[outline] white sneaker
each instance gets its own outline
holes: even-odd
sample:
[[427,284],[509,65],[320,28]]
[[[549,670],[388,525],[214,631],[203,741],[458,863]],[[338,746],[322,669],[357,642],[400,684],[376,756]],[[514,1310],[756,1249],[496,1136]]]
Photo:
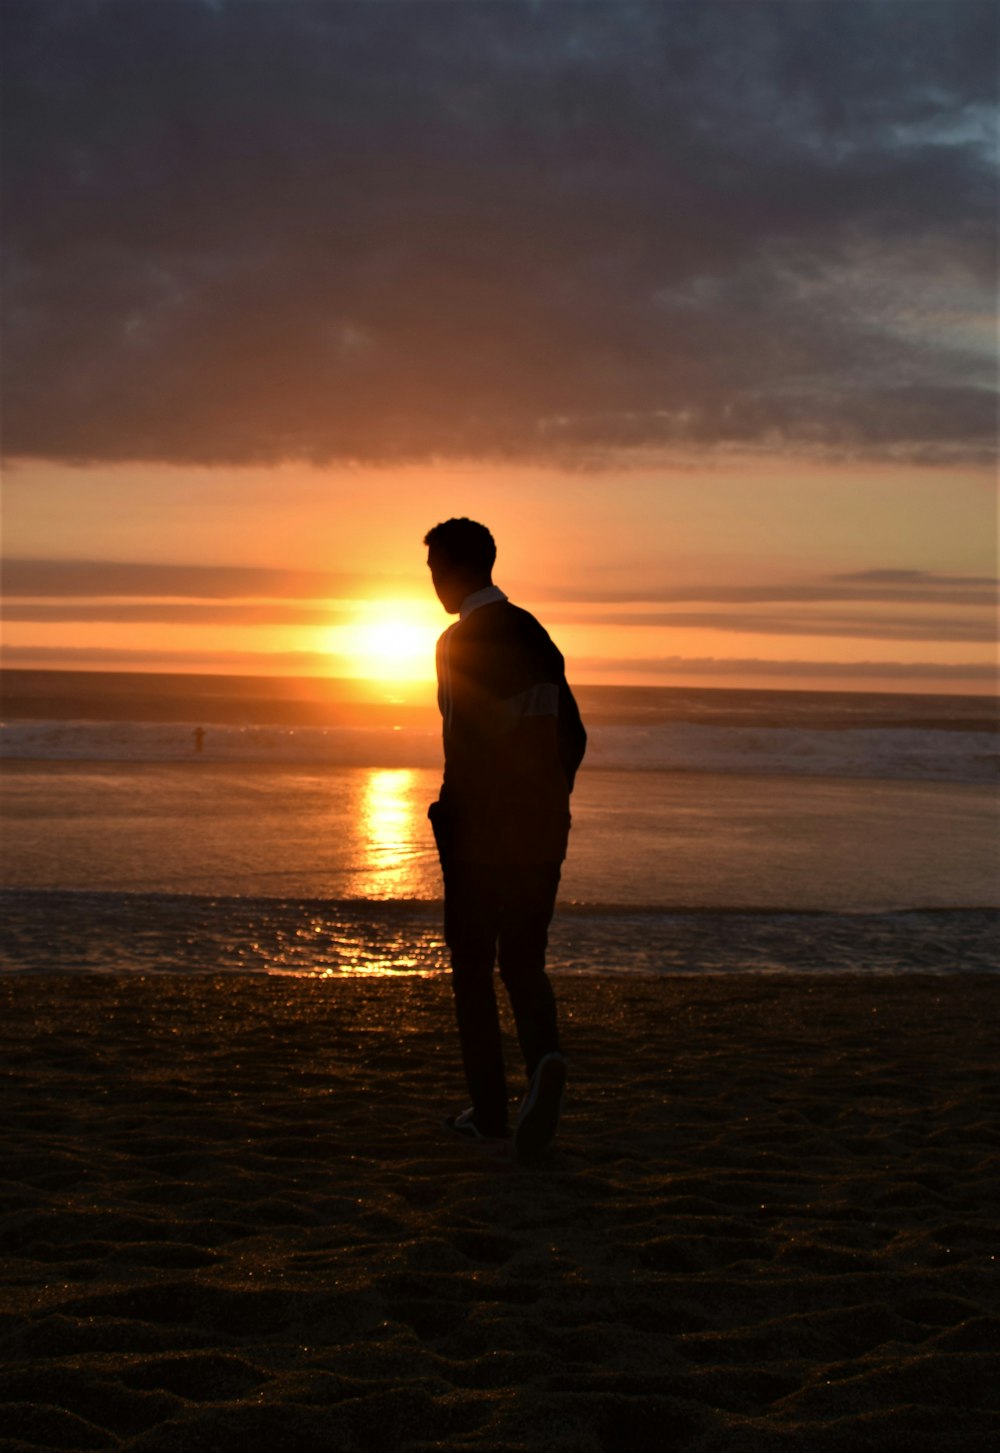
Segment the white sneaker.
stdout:
[[520,1109],[514,1135],[514,1149],[517,1159],[525,1165],[534,1162],[555,1135],[559,1120],[562,1096],[567,1076],[567,1062],[561,1053],[553,1052],[546,1055],[539,1061]]
[[488,1142],[492,1141],[509,1139],[509,1132],[505,1132],[503,1136],[489,1136],[479,1130],[475,1122],[473,1107],[470,1107],[459,1115],[447,1117],[444,1121],[444,1127],[468,1140]]

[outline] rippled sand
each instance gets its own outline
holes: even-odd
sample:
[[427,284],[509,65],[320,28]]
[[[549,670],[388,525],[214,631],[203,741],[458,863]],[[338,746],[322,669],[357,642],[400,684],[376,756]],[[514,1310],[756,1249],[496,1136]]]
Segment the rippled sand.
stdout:
[[541,1168],[521,1171],[505,1153],[468,1147],[439,1128],[439,1117],[464,1105],[446,981],[70,976],[1,981],[4,1293],[0,1318],[0,1433],[10,1449],[247,1450],[571,1450],[575,1453],[748,1453],[752,1450],[986,1450],[1000,1438],[998,1271],[1000,980],[985,978],[560,980],[559,989],[573,1074],[562,1134]]

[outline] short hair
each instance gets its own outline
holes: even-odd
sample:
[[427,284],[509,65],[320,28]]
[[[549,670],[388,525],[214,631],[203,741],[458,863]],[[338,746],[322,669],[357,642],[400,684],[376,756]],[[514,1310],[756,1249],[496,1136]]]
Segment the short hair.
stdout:
[[434,526],[424,537],[424,544],[430,549],[442,553],[455,565],[464,566],[487,574],[491,572],[497,553],[494,538],[486,526],[467,518],[462,517],[450,519]]

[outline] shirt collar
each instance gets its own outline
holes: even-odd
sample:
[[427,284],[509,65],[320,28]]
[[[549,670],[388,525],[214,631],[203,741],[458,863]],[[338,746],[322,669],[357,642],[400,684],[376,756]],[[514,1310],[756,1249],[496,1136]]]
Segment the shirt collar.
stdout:
[[507,600],[507,596],[494,585],[490,585],[468,595],[461,604],[459,614],[460,621],[464,621],[470,614],[482,606]]

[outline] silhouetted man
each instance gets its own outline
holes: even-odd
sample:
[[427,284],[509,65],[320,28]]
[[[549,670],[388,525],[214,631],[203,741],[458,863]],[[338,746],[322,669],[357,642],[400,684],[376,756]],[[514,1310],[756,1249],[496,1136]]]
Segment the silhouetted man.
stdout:
[[491,580],[497,548],[487,527],[462,517],[436,525],[425,537],[433,586],[445,610],[460,617],[439,639],[437,650],[438,701],[442,713],[445,763],[442,790],[429,812],[441,857],[445,889],[445,923],[463,1062],[473,1106],[445,1123],[470,1139],[506,1138],[508,1105],[494,978],[496,961],[510,999],[529,1082],[514,1133],[514,1152],[525,1163],[535,1159],[556,1132],[567,1065],[560,1051],[555,1000],[545,969],[547,934],[568,839],[570,794],[587,738],[565,677],[563,658],[534,616],[511,604]]

